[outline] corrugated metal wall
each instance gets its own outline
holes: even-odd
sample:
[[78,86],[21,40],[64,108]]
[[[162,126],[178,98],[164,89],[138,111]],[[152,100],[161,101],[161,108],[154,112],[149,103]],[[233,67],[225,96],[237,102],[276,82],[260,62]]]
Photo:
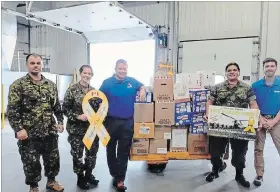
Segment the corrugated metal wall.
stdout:
[[31,52],[35,52],[41,54],[46,57],[50,57],[50,61],[49,65],[51,73],[60,74],[73,74],[75,68],[77,68],[82,65],[87,63],[87,55],[86,42],[84,38],[80,35],[68,32],[52,27],[45,25],[38,25],[31,28]]
[[168,2],[161,2],[157,4],[151,4],[138,6],[132,7],[125,7],[126,10],[132,14],[138,17],[151,25],[166,25],[168,22]]
[[257,36],[259,35],[261,8],[261,2],[180,2],[179,9],[179,41],[187,40],[210,39],[223,38],[234,37]]
[[29,51],[29,41],[28,28],[20,25],[18,25],[17,28],[17,40],[15,49],[14,54],[12,65],[10,70],[13,71],[18,71],[25,72],[27,71],[25,59],[26,56],[23,55],[24,52],[28,53]]

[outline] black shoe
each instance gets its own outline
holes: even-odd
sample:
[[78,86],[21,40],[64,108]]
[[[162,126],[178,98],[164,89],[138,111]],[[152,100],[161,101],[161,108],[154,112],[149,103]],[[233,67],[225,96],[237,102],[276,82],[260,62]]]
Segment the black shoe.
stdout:
[[263,177],[261,176],[257,176],[254,180],[253,184],[258,187],[262,185],[263,179]]
[[225,163],[224,161],[222,166],[219,170],[219,172],[220,172],[224,171],[227,167],[226,161]]
[[125,192],[127,189],[127,187],[125,186],[123,181],[121,181],[117,182],[114,178],[113,185],[113,187],[119,192]]
[[83,176],[78,176],[77,185],[80,189],[85,189],[83,190],[90,189],[89,183],[88,183],[86,178]]
[[250,188],[250,182],[246,180],[243,174],[239,175],[236,175],[235,180],[241,185],[246,188]]
[[220,177],[219,176],[218,173],[211,172],[206,176],[206,180],[207,182],[211,182],[215,179]]
[[89,183],[93,185],[96,185],[97,186],[99,182],[99,180],[97,180],[92,174],[88,176],[86,176],[86,178],[88,182]]

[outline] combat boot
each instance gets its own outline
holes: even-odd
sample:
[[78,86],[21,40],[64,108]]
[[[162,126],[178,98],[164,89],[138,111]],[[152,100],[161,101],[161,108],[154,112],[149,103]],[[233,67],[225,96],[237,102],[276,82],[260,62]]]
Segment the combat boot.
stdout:
[[77,186],[81,189],[85,190],[90,189],[89,182],[88,184],[87,180],[84,175],[78,175]]
[[85,178],[89,184],[97,186],[99,182],[100,181],[96,179],[94,175],[90,174],[86,174]]
[[236,174],[235,179],[239,184],[246,188],[250,188],[250,182],[246,180],[246,179],[243,174],[243,170],[236,170]]
[[56,181],[54,180],[50,180],[47,182],[46,189],[51,190],[55,192],[62,192],[64,191],[64,187]]
[[115,191],[121,192],[125,192],[127,189],[127,187],[125,186],[123,181],[118,181],[120,182],[114,181],[113,182],[113,187],[117,190]]
[[30,188],[29,192],[40,192],[39,187],[30,187]]
[[214,179],[219,178],[219,176],[218,171],[213,171],[209,173],[206,177],[206,181],[209,182],[213,182]]

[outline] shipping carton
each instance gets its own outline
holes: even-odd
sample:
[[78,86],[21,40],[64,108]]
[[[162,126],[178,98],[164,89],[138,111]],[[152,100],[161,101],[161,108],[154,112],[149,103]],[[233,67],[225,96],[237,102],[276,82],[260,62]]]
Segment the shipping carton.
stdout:
[[260,111],[256,109],[251,109],[228,107],[209,105],[208,122],[208,135],[231,138],[249,140],[256,140],[256,130],[258,127],[258,122]]
[[135,139],[133,140],[132,149],[132,154],[135,155],[147,155],[149,152],[149,139]]
[[189,89],[186,85],[179,83],[175,83],[174,86],[174,91],[173,89],[174,95],[174,100],[190,100],[190,96]]
[[134,134],[133,138],[139,138],[137,139],[144,138],[154,138],[154,123],[134,123]]
[[202,90],[191,90],[189,91],[192,99],[193,103],[200,102],[205,102],[207,101],[210,94],[210,90],[204,89],[200,89]]
[[194,113],[205,113],[206,111],[206,102],[196,102],[192,104],[194,105],[193,106],[192,109]]
[[190,89],[200,89],[201,87],[201,79],[200,74],[194,73],[179,73],[181,74],[176,74],[176,83],[180,83],[185,85]]
[[192,120],[192,115],[193,115],[191,107],[192,103],[190,101],[182,102],[177,102],[176,100],[175,105],[175,125],[187,125],[191,124]]
[[170,139],[171,139],[171,127],[165,126],[155,126],[155,130],[154,139],[158,140],[167,139],[165,140]]
[[154,122],[154,103],[135,103],[134,106],[134,122],[136,123],[140,123],[144,122],[148,123],[150,122]]
[[166,102],[160,103],[162,102],[156,102],[155,105],[155,125],[165,125],[170,126],[174,125],[174,106],[175,108],[174,102]]
[[187,150],[187,136],[188,134],[187,129],[179,129],[173,128],[172,131],[172,135],[170,151],[177,151],[186,152]]
[[144,102],[141,102],[140,99],[140,93],[138,90],[137,93],[135,103],[151,103],[152,101],[152,92],[146,90],[146,97]]
[[192,120],[192,124],[203,123],[206,121],[203,119],[204,113],[193,113]]
[[164,78],[155,78],[154,81],[154,92],[153,97],[154,101],[173,101],[173,87],[174,82],[172,77],[168,77]]
[[212,86],[215,84],[215,78],[216,72],[212,71],[199,71],[196,73],[200,74],[201,80],[201,87],[203,88],[207,87]]
[[167,154],[167,140],[165,139],[152,139],[150,140],[149,153],[152,154]]
[[188,137],[188,152],[191,154],[199,155],[203,155],[208,154],[209,150],[209,136],[208,138],[207,134],[192,134],[190,133]]
[[191,125],[190,128],[190,133],[194,134],[198,134],[207,133],[208,128],[208,124],[205,122],[206,123],[202,122],[200,123],[196,123]]

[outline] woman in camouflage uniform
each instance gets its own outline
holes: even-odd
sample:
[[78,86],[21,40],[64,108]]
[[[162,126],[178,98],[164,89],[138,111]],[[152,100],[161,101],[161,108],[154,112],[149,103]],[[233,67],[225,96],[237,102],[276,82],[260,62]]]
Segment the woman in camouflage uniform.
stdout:
[[[83,113],[82,106],[82,102],[84,97],[89,91],[95,89],[89,85],[89,84],[93,74],[91,66],[87,65],[83,65],[79,70],[81,79],[79,82],[69,87],[66,92],[62,108],[64,113],[67,118],[67,122],[66,129],[69,134],[68,141],[71,146],[71,150],[70,152],[73,158],[73,170],[77,175],[78,179],[76,184],[82,189],[89,189],[91,184],[97,186],[99,181],[92,175],[92,171],[95,167],[96,163],[96,157],[99,147],[99,140],[97,136],[90,150],[87,150],[82,140],[90,124],[88,123],[87,116]],[[95,111],[96,113],[102,100],[98,99],[95,99],[90,103]],[[83,155],[85,149],[86,154],[84,159],[85,163],[83,163]]]

